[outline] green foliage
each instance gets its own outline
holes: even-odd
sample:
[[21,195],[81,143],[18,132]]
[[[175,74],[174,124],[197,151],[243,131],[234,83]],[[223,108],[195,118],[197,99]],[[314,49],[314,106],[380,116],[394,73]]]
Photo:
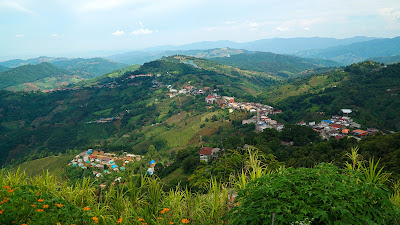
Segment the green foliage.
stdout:
[[78,224],[94,224],[89,213],[85,212],[82,208],[77,207],[62,198],[56,197],[46,192],[42,193],[37,186],[29,185],[11,186],[6,186],[5,188],[1,187],[0,195],[0,199],[3,199],[0,206],[0,224],[54,224],[58,223],[65,224],[69,224],[73,223]]
[[381,184],[377,184],[359,181],[359,174],[346,175],[341,173],[337,167],[327,164],[321,164],[312,169],[306,168],[294,169],[290,168],[284,171],[280,174],[274,174],[266,175],[250,183],[244,190],[239,192],[237,199],[239,205],[233,208],[229,213],[233,223],[238,224],[288,224],[303,220],[310,219],[313,223],[336,224],[395,224],[400,215],[399,209],[394,206],[389,200],[389,195],[387,189]]
[[49,63],[42,63],[38,65],[27,65],[18,67],[14,69],[3,72],[0,72],[0,89],[3,89],[7,87],[15,85],[35,81],[47,77],[57,77],[69,74],[68,72],[53,65]]
[[228,57],[215,58],[211,60],[223,64],[231,66],[237,66],[242,69],[271,73],[283,78],[287,78],[292,76],[297,75],[303,71],[308,70],[313,68],[328,67],[334,67],[338,66],[338,63],[328,60],[321,60],[315,59],[301,58],[293,56],[276,54],[267,52],[255,52],[257,53],[245,54],[239,54]]

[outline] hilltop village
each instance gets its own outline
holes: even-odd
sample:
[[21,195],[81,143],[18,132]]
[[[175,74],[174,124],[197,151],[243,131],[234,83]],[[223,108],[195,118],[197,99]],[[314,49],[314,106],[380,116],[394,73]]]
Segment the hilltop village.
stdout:
[[96,177],[100,177],[104,174],[108,174],[112,172],[124,171],[127,164],[137,162],[141,160],[143,156],[136,155],[125,152],[120,156],[118,156],[114,153],[105,153],[104,151],[89,149],[86,151],[84,151],[77,155],[75,157],[68,165],[78,168],[86,169],[90,167],[94,169],[93,173]]
[[328,138],[333,137],[336,139],[340,139],[344,137],[348,137],[351,136],[359,140],[367,135],[373,135],[379,132],[379,130],[375,128],[369,128],[366,130],[360,130],[361,125],[353,121],[353,120],[349,115],[353,111],[350,109],[341,109],[342,113],[346,115],[344,116],[335,115],[330,118],[331,119],[323,120],[319,123],[313,121],[307,123],[303,121],[297,124],[304,126],[308,126],[312,128],[316,131],[325,139],[330,139]]

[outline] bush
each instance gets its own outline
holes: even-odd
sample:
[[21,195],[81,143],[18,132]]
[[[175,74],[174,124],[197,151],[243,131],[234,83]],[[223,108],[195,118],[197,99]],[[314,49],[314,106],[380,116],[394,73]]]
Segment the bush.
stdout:
[[399,209],[392,204],[389,199],[390,192],[381,184],[375,184],[361,181],[358,174],[341,174],[338,168],[329,164],[320,164],[313,168],[301,168],[297,169],[289,168],[283,172],[264,176],[250,183],[243,191],[239,192],[237,199],[238,205],[230,211],[229,216],[233,224],[271,224],[274,219],[274,224],[293,224],[306,221],[318,224],[396,224],[395,220],[399,218]]

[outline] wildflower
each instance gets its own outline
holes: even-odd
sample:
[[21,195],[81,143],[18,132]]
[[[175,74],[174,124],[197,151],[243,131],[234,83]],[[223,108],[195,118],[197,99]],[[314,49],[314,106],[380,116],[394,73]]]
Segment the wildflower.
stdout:
[[5,211],[4,210],[5,209],[0,210],[0,214],[1,214]]
[[9,189],[8,192],[13,193],[15,191],[13,189]]
[[4,201],[7,201],[9,198],[8,197],[4,197]]
[[43,205],[43,208],[48,208],[50,206],[46,204],[47,205]]
[[96,220],[94,221],[98,220],[98,217],[92,217],[92,220]]
[[63,207],[63,204],[61,203],[57,204],[56,205],[56,206],[61,207]]
[[57,222],[56,225],[61,225],[61,223],[59,222]]
[[45,200],[41,199],[38,199],[38,202],[43,202]]
[[44,211],[44,209],[38,209],[35,211],[40,212]]
[[147,223],[142,223],[142,225],[147,225]]
[[90,210],[90,208],[88,207],[84,207],[83,210],[86,211]]
[[161,217],[156,218],[159,220],[160,220],[163,218]]
[[35,204],[31,204],[32,207],[36,207],[36,205]]
[[36,193],[37,196],[41,195],[39,194],[41,193]]
[[185,218],[183,218],[182,221],[182,223],[189,223],[189,220]]
[[165,208],[163,209],[167,212],[171,210],[169,208]]
[[139,218],[138,221],[144,221],[144,219],[143,218]]
[[172,224],[170,225],[174,224],[171,220],[169,223],[170,224]]
[[29,225],[25,223],[23,224],[20,225]]
[[4,186],[5,189],[11,189],[10,186]]
[[117,220],[117,223],[121,223],[123,219],[121,218]]

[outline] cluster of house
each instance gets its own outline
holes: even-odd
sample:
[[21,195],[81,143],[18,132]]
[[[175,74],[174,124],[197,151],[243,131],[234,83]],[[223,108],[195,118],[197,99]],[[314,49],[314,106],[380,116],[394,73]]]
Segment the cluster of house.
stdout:
[[[94,168],[93,173],[97,178],[103,176],[103,173],[108,173],[121,171],[125,171],[125,165],[131,162],[141,161],[142,156],[131,154],[124,152],[122,156],[117,156],[113,153],[105,153],[104,151],[89,149],[86,151],[84,151],[77,155],[75,157],[68,165],[78,168],[86,169],[89,167]],[[121,161],[122,166],[119,166],[114,162]]]
[[233,110],[240,109],[250,111],[248,112],[252,113],[257,114],[249,119],[243,120],[241,124],[249,124],[256,123],[256,132],[261,132],[267,128],[271,128],[279,130],[283,129],[284,125],[268,117],[269,114],[277,114],[282,113],[282,110],[274,110],[273,106],[264,105],[260,103],[244,102],[235,102],[234,97],[222,96],[222,97],[216,93],[214,93],[209,95],[205,99],[206,103],[212,104],[216,103],[223,108],[229,108],[229,112],[233,112]]
[[218,155],[221,150],[220,148],[204,147],[202,147],[199,152],[200,160],[200,161],[204,161],[207,162],[214,159],[218,158]]
[[93,121],[85,122],[89,124],[94,123],[106,123],[111,122],[115,120],[121,120],[121,117],[117,116],[115,117],[105,118],[101,118],[97,120]]
[[190,85],[186,85],[179,89],[179,90],[174,88],[170,85],[168,85],[167,88],[169,88],[169,93],[167,93],[167,97],[168,95],[171,99],[172,98],[179,95],[195,95],[193,96],[205,94],[208,90],[209,92],[209,87],[206,87],[198,88],[194,86]]
[[309,122],[308,124],[303,121],[297,125],[309,126],[319,133],[323,138],[328,139],[331,137],[338,139],[349,136],[353,136],[354,137],[359,138],[363,137],[367,135],[371,135],[375,134],[380,131],[374,128],[369,128],[366,130],[360,130],[361,125],[353,121],[349,115],[353,110],[347,109],[342,109],[342,111],[345,116],[334,115],[328,120],[323,120],[319,123],[313,122]]

